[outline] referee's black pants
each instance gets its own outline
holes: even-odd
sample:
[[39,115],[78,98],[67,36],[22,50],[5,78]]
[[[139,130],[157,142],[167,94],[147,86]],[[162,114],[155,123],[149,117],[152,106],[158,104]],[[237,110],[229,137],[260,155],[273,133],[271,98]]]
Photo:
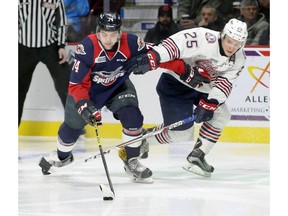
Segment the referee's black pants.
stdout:
[[[38,63],[40,62],[44,63],[47,67],[50,73],[54,83],[55,88],[59,96],[64,107],[67,95],[70,76],[70,67],[68,63],[59,64],[60,59],[58,53],[58,47],[56,43],[49,46],[41,48],[29,48],[22,45],[18,43],[18,62],[19,60],[18,69],[18,126],[20,125],[22,116],[25,99],[31,83],[33,73]],[[44,79],[42,83],[46,82]],[[49,91],[49,89],[46,90]]]

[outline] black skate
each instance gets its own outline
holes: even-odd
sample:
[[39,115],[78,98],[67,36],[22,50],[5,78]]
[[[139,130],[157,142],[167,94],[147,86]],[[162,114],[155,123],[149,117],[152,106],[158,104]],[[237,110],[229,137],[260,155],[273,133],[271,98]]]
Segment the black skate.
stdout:
[[148,158],[149,146],[149,144],[146,139],[144,139],[141,144],[140,149],[140,157],[141,159],[145,159]]
[[188,163],[181,167],[184,169],[195,174],[205,177],[210,177],[212,172],[214,171],[214,167],[208,164],[205,159],[205,154],[201,149],[197,148],[196,149],[192,149],[194,150],[187,156],[187,159]]
[[[145,159],[148,158],[149,146],[149,141],[148,143],[147,139],[144,139],[141,144],[140,149],[140,157],[141,159]],[[154,131],[159,129],[163,127],[163,125],[159,126],[161,127],[157,126],[150,128],[143,128],[143,135],[147,135],[146,134]]]
[[57,152],[53,152],[52,154],[51,152],[50,159],[48,159],[48,160],[43,157],[40,159],[39,165],[41,168],[42,172],[44,175],[48,175],[51,174],[52,168],[55,167],[62,167],[71,164],[74,160],[74,158],[71,152],[68,157],[66,159],[62,160],[59,159],[57,155]]

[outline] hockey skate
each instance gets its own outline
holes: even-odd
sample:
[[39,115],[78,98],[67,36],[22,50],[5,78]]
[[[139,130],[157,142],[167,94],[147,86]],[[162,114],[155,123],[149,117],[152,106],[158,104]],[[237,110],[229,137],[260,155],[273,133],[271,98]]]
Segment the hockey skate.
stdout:
[[52,152],[50,156],[50,159],[47,160],[46,158],[42,157],[40,160],[39,165],[41,168],[42,172],[44,175],[48,175],[51,174],[51,170],[53,173],[53,167],[61,167],[66,166],[70,164],[74,161],[74,158],[71,152],[68,157],[66,159],[62,160],[59,159],[57,155],[57,152]]
[[214,171],[214,167],[208,164],[205,159],[205,154],[201,149],[197,148],[195,148],[187,157],[187,159],[188,163],[182,166],[182,168],[188,171],[201,176],[206,177],[210,177],[212,172]]
[[141,144],[140,149],[140,157],[141,159],[145,159],[148,158],[149,146],[149,144],[146,139],[144,139]]
[[[145,139],[144,139],[141,144],[140,149],[140,157],[141,159],[145,159],[148,158],[149,146],[149,144],[147,140]],[[151,128],[143,128],[143,136],[148,133],[154,130],[155,127]]]
[[125,172],[129,175],[132,181],[136,183],[153,183],[153,179],[151,178],[152,174],[152,171],[148,168],[141,164],[138,158],[139,157],[134,157],[127,160],[125,148],[121,148],[118,152],[120,157],[124,163],[124,168]]
[[[145,159],[148,158],[149,147],[149,143],[148,143],[147,139],[144,139],[141,144],[140,149],[140,157],[141,159]],[[156,127],[153,127],[151,128],[143,128],[143,135],[147,135],[146,134],[154,131],[160,128]]]

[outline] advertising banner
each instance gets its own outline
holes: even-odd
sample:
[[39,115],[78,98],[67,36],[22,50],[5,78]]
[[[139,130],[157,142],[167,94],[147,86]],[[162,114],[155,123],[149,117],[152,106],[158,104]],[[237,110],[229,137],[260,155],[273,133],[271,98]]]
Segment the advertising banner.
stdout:
[[232,116],[232,120],[244,120],[269,121],[270,117],[270,90],[270,48],[251,47],[250,49],[249,47],[244,49],[247,57],[246,61],[245,66],[242,72],[234,85],[232,92],[227,102],[227,104],[230,109]]

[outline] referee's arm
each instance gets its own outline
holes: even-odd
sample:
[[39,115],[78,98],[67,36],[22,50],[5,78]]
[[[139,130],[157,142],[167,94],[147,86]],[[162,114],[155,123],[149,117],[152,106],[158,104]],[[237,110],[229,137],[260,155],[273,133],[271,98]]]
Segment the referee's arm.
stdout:
[[56,10],[56,25],[58,34],[57,39],[59,48],[65,48],[66,40],[66,30],[67,20],[65,12],[65,8],[63,0],[60,0],[59,3],[59,4]]

